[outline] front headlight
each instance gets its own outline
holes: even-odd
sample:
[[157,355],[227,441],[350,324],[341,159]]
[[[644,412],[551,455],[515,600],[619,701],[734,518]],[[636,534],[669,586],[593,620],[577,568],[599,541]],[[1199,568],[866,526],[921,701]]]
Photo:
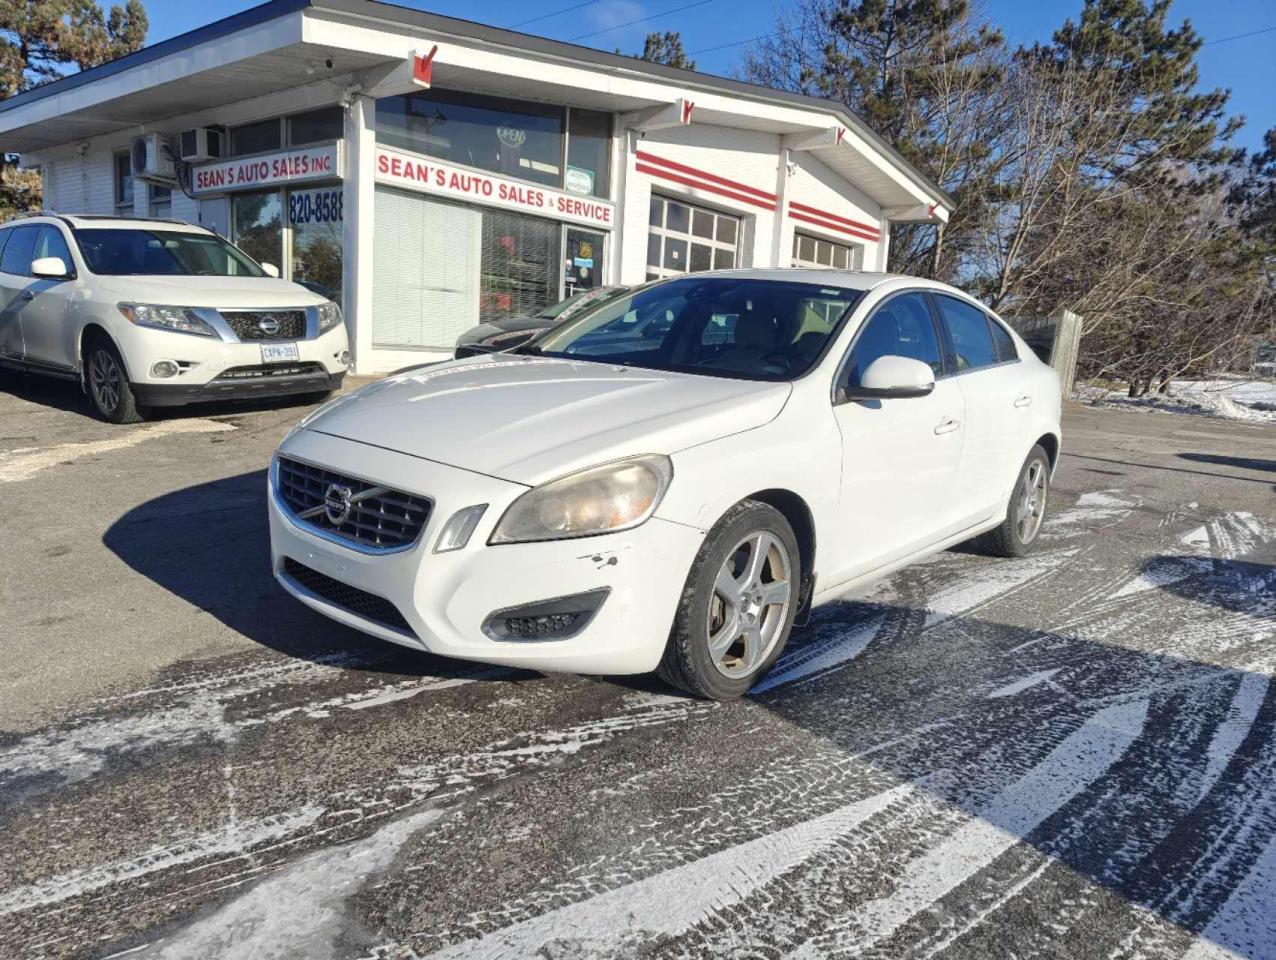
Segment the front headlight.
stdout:
[[140,326],[207,337],[218,337],[216,331],[196,315],[193,309],[179,306],[119,303],[117,308],[130,322]]
[[673,475],[672,463],[667,456],[645,455],[598,466],[546,483],[523,494],[509,507],[497,525],[489,541],[493,544],[551,540],[589,536],[633,528],[645,522],[654,512],[668,487]]
[[321,334],[333,328],[342,322],[342,313],[338,304],[333,301],[327,301],[318,307],[319,334]]

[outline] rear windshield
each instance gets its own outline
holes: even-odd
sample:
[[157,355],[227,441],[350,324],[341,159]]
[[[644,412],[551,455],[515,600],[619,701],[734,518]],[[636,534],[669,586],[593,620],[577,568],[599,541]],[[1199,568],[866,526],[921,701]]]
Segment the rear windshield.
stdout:
[[75,236],[89,271],[98,275],[171,275],[264,277],[262,269],[243,252],[215,235],[129,228],[76,229]]

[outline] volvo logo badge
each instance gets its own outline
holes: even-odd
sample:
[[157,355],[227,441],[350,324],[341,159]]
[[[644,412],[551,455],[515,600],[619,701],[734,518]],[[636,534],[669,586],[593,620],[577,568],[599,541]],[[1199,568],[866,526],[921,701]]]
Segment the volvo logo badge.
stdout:
[[333,526],[339,527],[348,520],[351,512],[353,492],[348,486],[335,483],[328,486],[324,499],[324,512],[327,519]]
[[259,329],[265,336],[272,337],[278,334],[280,330],[280,323],[278,319],[272,315],[264,315],[259,319],[257,324]]

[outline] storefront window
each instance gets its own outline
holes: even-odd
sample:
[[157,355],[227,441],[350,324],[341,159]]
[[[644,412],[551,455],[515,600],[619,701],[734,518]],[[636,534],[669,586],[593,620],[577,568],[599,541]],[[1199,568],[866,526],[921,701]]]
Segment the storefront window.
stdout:
[[276,118],[236,127],[230,130],[231,155],[245,155],[280,149],[281,145],[280,121]]
[[450,162],[479,168],[512,177],[558,187],[562,182],[562,145],[564,121],[562,108],[505,99],[434,89],[377,100],[377,141],[426,154]]
[[611,129],[611,114],[594,111],[572,108],[569,112],[568,155],[564,187],[567,192],[606,197],[608,192],[608,176]]
[[283,240],[281,195],[277,192],[236,195],[233,202],[233,222],[235,243],[258,263],[269,263],[283,269]]
[[149,216],[159,218],[168,218],[172,216],[171,187],[149,183],[148,188],[148,204]]
[[534,315],[559,299],[560,226],[556,223],[538,218],[486,209],[483,213],[479,314],[482,321]]
[[113,158],[114,166],[113,172],[115,205],[117,214],[128,216],[133,214],[134,181],[131,173],[130,158],[129,153],[120,153]]
[[341,303],[342,271],[343,193],[339,186],[308,190],[292,190],[288,192],[288,211],[292,234],[291,279],[330,299]]
[[341,107],[330,107],[291,116],[287,120],[289,145],[296,146],[338,139],[344,137],[344,115]]

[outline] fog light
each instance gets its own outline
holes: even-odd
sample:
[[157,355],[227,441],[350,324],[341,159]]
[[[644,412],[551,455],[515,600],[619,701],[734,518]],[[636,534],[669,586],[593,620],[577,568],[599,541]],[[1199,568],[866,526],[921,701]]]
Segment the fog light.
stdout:
[[509,642],[545,641],[567,639],[580,633],[589,624],[608,595],[610,589],[601,589],[496,611],[489,616],[483,626],[484,633],[494,640]]
[[342,365],[349,366],[351,360],[351,356],[348,350],[342,350],[338,356],[338,360]]
[[168,360],[161,360],[153,364],[150,371],[152,376],[156,378],[169,378],[176,375],[179,371],[179,367],[175,362]]

